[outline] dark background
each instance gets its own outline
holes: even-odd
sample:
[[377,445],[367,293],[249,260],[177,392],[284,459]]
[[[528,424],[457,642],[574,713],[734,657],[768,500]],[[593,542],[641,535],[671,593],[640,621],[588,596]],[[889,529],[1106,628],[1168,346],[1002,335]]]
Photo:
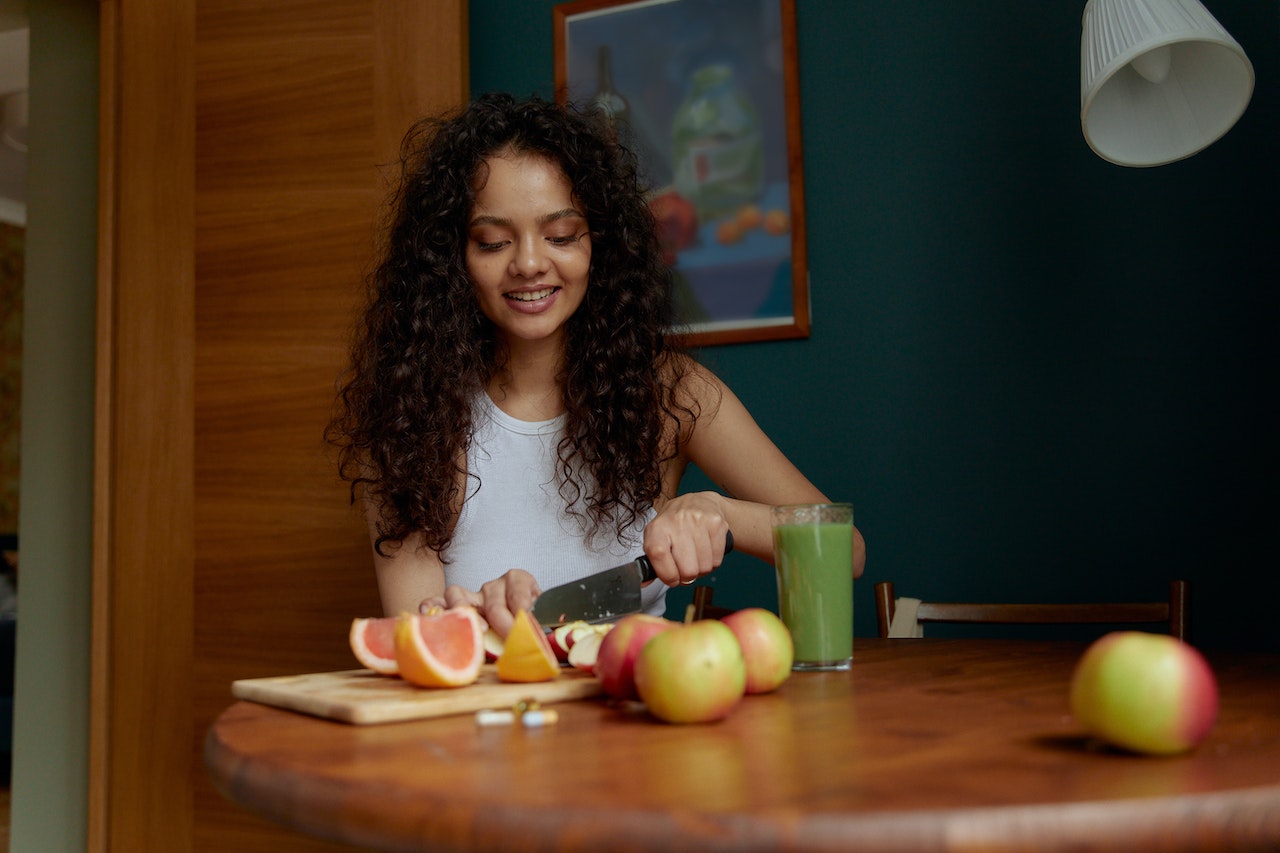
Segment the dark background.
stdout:
[[[866,575],[855,586],[857,634],[875,634],[871,584],[891,578],[901,594],[942,599],[1161,599],[1174,576],[1193,581],[1193,638],[1204,647],[1276,647],[1276,420],[1279,253],[1280,4],[1255,0],[1208,0],[1206,6],[1245,48],[1257,78],[1251,106],[1228,136],[1189,160],[1151,169],[1116,167],[1090,152],[1079,126],[1079,37],[1084,2],[798,1],[797,8],[813,329],[809,340],[710,347],[701,355],[743,399],[768,433],[830,498],[851,501],[870,550]],[[494,90],[551,96],[554,85],[550,0],[471,0],[471,84],[473,94]],[[772,568],[734,554],[714,578],[717,604],[777,606]],[[673,612],[681,612],[687,591],[672,594]],[[686,487],[708,485],[695,471]]]

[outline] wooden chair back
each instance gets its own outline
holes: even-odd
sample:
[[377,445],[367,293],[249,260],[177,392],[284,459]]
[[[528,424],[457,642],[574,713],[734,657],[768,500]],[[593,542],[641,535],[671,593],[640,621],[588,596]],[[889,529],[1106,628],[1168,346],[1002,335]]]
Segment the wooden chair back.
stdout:
[[713,587],[706,585],[698,585],[693,588],[693,599],[690,606],[693,610],[693,620],[710,619],[718,619],[733,612],[733,609],[719,606],[713,604]]
[[[1168,600],[1159,601],[1114,603],[948,603],[921,601],[917,610],[917,622],[922,623],[1043,624],[1095,624],[1164,623],[1171,635],[1186,641],[1189,637],[1189,582],[1175,579],[1170,583]],[[875,584],[875,594],[879,637],[888,638],[897,600],[893,582],[885,581]]]

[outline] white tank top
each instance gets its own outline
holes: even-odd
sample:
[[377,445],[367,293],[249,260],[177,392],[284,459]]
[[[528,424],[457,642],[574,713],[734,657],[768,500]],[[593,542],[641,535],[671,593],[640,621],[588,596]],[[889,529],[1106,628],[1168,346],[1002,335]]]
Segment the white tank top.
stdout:
[[[502,411],[482,392],[475,405],[475,429],[467,459],[469,474],[465,498],[451,544],[444,555],[448,562],[444,568],[446,584],[475,590],[514,567],[530,572],[543,590],[616,566],[641,555],[643,528],[657,514],[651,509],[627,532],[621,545],[612,526],[607,526],[589,543],[585,519],[568,514],[559,490],[556,447],[563,435],[566,416],[540,422],[519,421]],[[666,586],[658,580],[641,590],[644,611],[661,616],[665,611]]]

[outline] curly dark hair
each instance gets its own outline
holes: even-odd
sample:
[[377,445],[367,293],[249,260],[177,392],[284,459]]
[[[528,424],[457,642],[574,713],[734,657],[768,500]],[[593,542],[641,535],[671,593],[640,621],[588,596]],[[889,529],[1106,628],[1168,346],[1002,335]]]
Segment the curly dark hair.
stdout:
[[670,270],[664,263],[634,156],[619,144],[600,116],[547,100],[492,93],[455,112],[415,123],[401,145],[401,181],[392,195],[380,261],[369,280],[369,302],[357,330],[350,366],[340,380],[337,410],[325,436],[340,448],[339,471],[351,484],[353,502],[361,488],[380,510],[374,547],[399,546],[407,537],[421,532],[424,546],[444,556],[462,500],[474,398],[502,370],[505,356],[491,322],[482,314],[465,263],[469,216],[489,158],[505,150],[544,157],[563,169],[592,234],[589,282],[583,303],[568,322],[562,383],[567,425],[558,449],[560,490],[568,511],[580,499],[592,536],[612,524],[619,539],[661,495],[663,462],[678,454],[682,422],[691,426],[696,412],[675,394],[692,362],[668,337],[673,321]]

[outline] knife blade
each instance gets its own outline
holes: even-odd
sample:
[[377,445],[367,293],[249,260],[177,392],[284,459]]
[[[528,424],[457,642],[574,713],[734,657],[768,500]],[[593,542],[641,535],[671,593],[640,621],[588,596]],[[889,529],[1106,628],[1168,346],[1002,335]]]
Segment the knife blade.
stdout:
[[[591,623],[609,622],[641,610],[641,585],[657,577],[647,556],[642,556],[616,567],[543,591],[534,602],[532,615],[544,629],[579,620]],[[725,554],[733,550],[733,537],[730,531],[726,535]]]

